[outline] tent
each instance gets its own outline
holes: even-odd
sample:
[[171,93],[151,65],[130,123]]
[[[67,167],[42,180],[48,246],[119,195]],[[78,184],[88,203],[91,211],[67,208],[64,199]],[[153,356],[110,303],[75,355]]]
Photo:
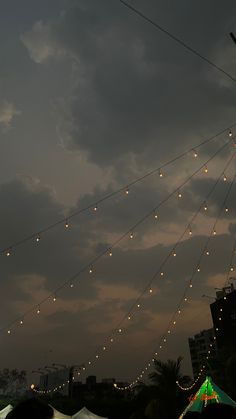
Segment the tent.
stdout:
[[74,419],[107,419],[109,418],[105,418],[92,413],[85,407],[71,417]]
[[[52,407],[54,412],[54,417],[52,418],[57,419],[69,419],[69,418],[71,419],[71,416],[66,415],[58,411],[54,408],[51,406]],[[0,418],[1,419],[1,416]]]
[[12,409],[13,408],[11,404],[8,405],[3,409],[0,411],[0,419],[5,419],[5,418],[7,415]]
[[199,389],[196,394],[190,397],[190,402],[189,404],[179,418],[182,419],[187,411],[201,412],[206,405],[210,403],[224,403],[236,407],[236,403],[225,393],[218,387],[215,384],[210,377],[207,376],[206,379]]

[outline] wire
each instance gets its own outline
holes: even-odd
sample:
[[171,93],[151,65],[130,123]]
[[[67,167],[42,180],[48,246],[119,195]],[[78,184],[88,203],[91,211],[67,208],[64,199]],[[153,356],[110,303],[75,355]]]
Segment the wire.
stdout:
[[144,14],[139,10],[123,0],[117,0],[121,3],[126,7],[139,16],[155,27],[155,28],[164,33],[170,38],[174,40],[177,43],[184,47],[184,48],[200,58],[211,66],[213,67],[233,81],[236,82],[236,78],[213,62],[186,43],[176,36],[171,33],[156,22]]
[[236,121],[233,124],[221,130],[212,136],[206,139],[199,144],[189,149],[177,156],[160,166],[154,169],[139,177],[122,187],[112,192],[93,202],[87,206],[77,210],[72,213],[66,217],[64,217],[54,223],[50,224],[45,227],[30,234],[19,240],[14,242],[8,246],[0,249],[0,255],[4,255],[10,250],[12,253],[12,249],[17,247],[31,240],[36,238],[54,228],[62,224],[66,224],[70,220],[78,215],[91,209],[105,201],[113,197],[123,191],[128,187],[134,186],[134,185],[152,175],[158,172],[162,169],[173,163],[186,155],[191,152],[194,152],[204,145],[212,141],[222,134],[228,130],[232,140],[232,132],[229,130],[236,126]]
[[[132,231],[136,228],[148,218],[152,215],[154,211],[170,199],[180,189],[185,185],[199,172],[212,160],[223,150],[228,146],[232,138],[230,138],[227,142],[222,145],[213,155],[196,170],[180,185],[176,188],[165,198],[156,206],[152,210],[147,213],[122,235],[107,248],[91,260],[87,264],[71,277],[65,281],[46,297],[38,303],[33,306],[28,310],[19,318],[18,318],[6,326],[1,328],[0,330],[9,329],[14,324],[20,321],[24,317],[38,308],[44,303],[50,299],[55,297],[59,291],[69,284],[73,283],[78,276],[89,269],[90,270],[92,266],[112,249]],[[232,159],[235,153],[234,152],[229,161]],[[224,172],[226,169],[224,167]]]

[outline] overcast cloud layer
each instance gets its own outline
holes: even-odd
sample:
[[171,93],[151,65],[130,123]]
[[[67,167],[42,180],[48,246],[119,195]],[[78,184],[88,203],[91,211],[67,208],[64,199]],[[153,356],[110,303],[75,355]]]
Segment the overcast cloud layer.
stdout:
[[[228,140],[227,132],[216,140],[198,150],[200,158],[194,158],[192,152],[163,169],[164,177],[160,179],[158,172],[130,188],[128,195],[123,191],[99,205],[96,212],[89,210],[72,219],[68,230],[62,224],[42,235],[39,244],[35,239],[38,231],[99,199],[186,150],[235,122],[234,101],[236,85],[231,81],[154,29],[115,0],[57,1],[28,1],[4,0],[1,4],[0,24],[1,44],[0,87],[1,91],[0,114],[1,151],[0,178],[0,248],[6,248],[26,236],[35,233],[35,238],[13,249],[11,257],[1,257],[1,327],[7,327],[1,333],[2,352],[0,367],[16,367],[31,370],[49,363],[80,364],[95,351],[128,311],[174,245],[201,204],[202,208],[188,230],[176,250],[178,257],[171,257],[164,268],[164,278],[158,276],[153,285],[153,292],[144,294],[140,310],[135,309],[131,322],[125,322],[124,331],[112,348],[88,373],[128,380],[134,378],[155,348],[156,342],[165,329],[191,275],[217,217],[216,234],[207,244],[211,255],[202,259],[201,272],[194,280],[191,302],[187,304],[165,353],[165,357],[183,355],[185,372],[191,373],[187,342],[187,338],[202,329],[211,327],[209,300],[202,298],[203,294],[214,296],[214,287],[224,286],[236,229],[235,215],[236,211],[235,187],[229,190],[235,171],[235,160],[226,169],[227,181],[220,179],[212,194],[206,198],[235,150],[232,143],[207,165],[208,173],[202,170],[181,188],[181,200],[177,192],[158,209],[158,221],[154,216],[154,208],[194,172]],[[214,2],[214,14],[211,1],[192,4],[184,0],[179,2],[151,1],[145,3],[137,0],[129,2],[232,74],[236,75],[236,49],[227,33],[235,30],[235,2],[229,0],[226,7],[219,1]],[[54,290],[129,230],[134,236],[132,241],[128,235],[114,248],[112,257],[106,255],[93,265],[94,273],[89,276],[88,269],[78,277],[72,291],[68,285],[56,294],[57,301],[53,302]],[[7,336],[8,325],[33,306],[35,311],[25,317],[24,327],[14,326],[11,335]],[[40,316],[36,313],[38,303],[52,293],[50,299],[40,306]],[[150,212],[149,217],[136,228],[132,227]],[[209,210],[204,212],[203,204],[206,199]],[[230,193],[222,208],[228,189]]]

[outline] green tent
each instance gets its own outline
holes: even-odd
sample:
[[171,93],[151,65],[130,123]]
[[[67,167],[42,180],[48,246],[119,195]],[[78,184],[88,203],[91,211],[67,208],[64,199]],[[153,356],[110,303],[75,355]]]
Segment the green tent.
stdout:
[[207,404],[212,403],[222,403],[230,405],[236,407],[236,403],[225,393],[220,389],[215,384],[210,377],[206,377],[206,379],[199,389],[196,394],[190,397],[190,402],[189,404],[179,418],[182,419],[187,411],[192,411],[201,412],[203,408],[207,406]]

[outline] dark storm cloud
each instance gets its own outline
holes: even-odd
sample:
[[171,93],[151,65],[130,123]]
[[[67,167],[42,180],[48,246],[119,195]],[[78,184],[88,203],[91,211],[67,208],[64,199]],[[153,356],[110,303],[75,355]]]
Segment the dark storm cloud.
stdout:
[[[53,56],[71,58],[75,64],[76,87],[68,104],[71,116],[70,143],[66,146],[78,148],[87,152],[91,160],[101,165],[110,165],[130,154],[143,155],[153,162],[155,153],[164,155],[170,148],[177,149],[181,137],[181,144],[190,143],[193,133],[201,137],[223,125],[233,120],[234,88],[231,83],[221,84],[222,76],[217,74],[200,61],[185,51],[124,8],[118,2],[106,3],[82,2],[67,10],[59,18],[46,22],[36,23],[31,32],[24,34],[23,40],[35,62],[42,62]],[[215,4],[216,12],[213,23],[211,7],[204,7],[205,21],[202,20],[202,3],[189,7],[182,1],[175,10],[171,22],[166,21],[167,6],[150,2],[148,10],[153,12],[152,17],[160,20],[160,14],[173,32],[181,33],[183,37],[196,45],[208,56],[221,55],[223,41],[227,45],[225,34],[232,20],[231,14],[235,7],[232,1],[222,15],[220,5]]]

